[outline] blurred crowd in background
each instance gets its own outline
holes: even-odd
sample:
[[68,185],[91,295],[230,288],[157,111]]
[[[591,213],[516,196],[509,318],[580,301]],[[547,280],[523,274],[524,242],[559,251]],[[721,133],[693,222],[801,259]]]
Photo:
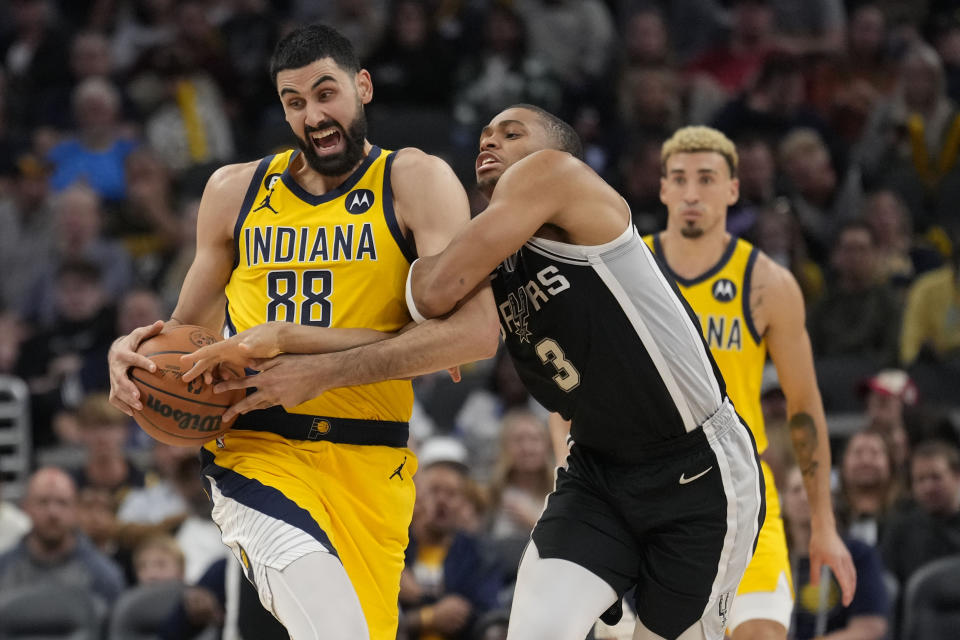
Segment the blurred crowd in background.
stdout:
[[[659,200],[660,144],[679,126],[700,122],[721,129],[736,143],[740,157],[740,200],[729,212],[728,228],[790,269],[800,282],[831,433],[838,520],[861,569],[860,598],[848,609],[798,588],[796,640],[813,637],[811,618],[827,601],[829,625],[838,630],[856,615],[884,615],[890,639],[899,637],[906,585],[919,567],[960,551],[960,209],[960,10],[950,0],[325,0],[11,0],[0,4],[0,404],[29,411],[0,411],[0,555],[0,597],[45,575],[93,590],[104,629],[113,605],[137,585],[170,579],[182,583],[163,637],[216,637],[228,623],[229,567],[200,482],[195,451],[156,444],[107,402],[106,350],[116,336],[170,314],[193,256],[197,208],[205,181],[218,165],[253,160],[294,144],[265,67],[275,42],[290,26],[323,20],[349,36],[374,81],[374,101],[366,108],[372,142],[388,149],[414,145],[446,159],[463,180],[477,213],[483,208],[472,177],[479,131],[491,115],[514,102],[534,103],[572,122],[584,142],[587,162],[626,197],[642,234],[663,229],[667,212]],[[502,638],[519,554],[553,484],[554,461],[543,411],[521,385],[508,355],[466,367],[460,385],[439,374],[419,379],[412,431],[421,460],[409,563],[401,588],[402,638]],[[763,383],[771,463],[775,468],[797,567],[802,567],[809,516],[790,458],[783,398],[772,370]],[[419,634],[416,612],[427,606],[443,635]],[[619,637],[617,629],[603,629],[596,637]]]

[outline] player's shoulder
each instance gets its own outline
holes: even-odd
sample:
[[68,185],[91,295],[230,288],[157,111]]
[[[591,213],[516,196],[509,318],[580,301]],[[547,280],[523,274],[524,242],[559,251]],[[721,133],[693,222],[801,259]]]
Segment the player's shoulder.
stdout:
[[803,296],[798,281],[790,270],[778,263],[761,250],[757,249],[753,270],[750,275],[753,289],[763,291],[765,297],[774,303],[774,308],[790,311],[794,311],[797,305],[803,306]]
[[404,147],[394,152],[391,172],[393,181],[426,179],[441,174],[452,174],[452,170],[445,160],[439,157],[428,153],[416,147]]
[[[245,189],[252,179],[260,162],[260,160],[248,162],[223,165],[213,172],[207,182],[207,190],[219,194],[235,193],[237,189]],[[245,191],[240,191],[241,195]]]

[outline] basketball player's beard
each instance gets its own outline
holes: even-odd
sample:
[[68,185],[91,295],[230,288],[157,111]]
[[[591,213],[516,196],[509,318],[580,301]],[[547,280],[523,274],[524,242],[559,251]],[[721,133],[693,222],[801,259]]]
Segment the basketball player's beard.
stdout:
[[694,224],[690,225],[683,225],[680,230],[681,235],[686,238],[693,239],[701,237],[704,233],[704,229]]
[[[317,127],[305,125],[303,138],[296,136],[298,144],[308,164],[312,169],[325,176],[340,176],[351,172],[357,165],[363,157],[365,140],[367,133],[367,123],[364,111],[360,108],[357,116],[346,131],[338,122],[332,120],[321,124]],[[340,129],[341,135],[344,139],[344,150],[339,153],[327,156],[322,156],[316,153],[312,143],[307,142],[311,133],[331,126],[335,126]]]

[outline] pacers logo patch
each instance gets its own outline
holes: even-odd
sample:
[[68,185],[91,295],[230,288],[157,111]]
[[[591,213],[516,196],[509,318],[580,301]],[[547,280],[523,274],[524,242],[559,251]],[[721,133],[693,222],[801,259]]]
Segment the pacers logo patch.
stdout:
[[712,294],[715,299],[720,302],[727,302],[731,301],[736,297],[737,289],[736,285],[730,280],[722,277],[714,282],[712,288]]
[[352,214],[361,214],[366,212],[373,206],[375,199],[373,192],[367,189],[356,189],[347,195],[345,201],[345,206],[347,211]]

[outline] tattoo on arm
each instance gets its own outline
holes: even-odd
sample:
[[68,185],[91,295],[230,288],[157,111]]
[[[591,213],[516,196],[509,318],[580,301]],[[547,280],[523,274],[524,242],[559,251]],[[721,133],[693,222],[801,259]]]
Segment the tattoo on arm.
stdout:
[[819,462],[814,459],[818,444],[818,436],[814,420],[809,414],[800,412],[790,418],[789,424],[790,434],[798,465],[804,477],[814,477],[819,466]]

